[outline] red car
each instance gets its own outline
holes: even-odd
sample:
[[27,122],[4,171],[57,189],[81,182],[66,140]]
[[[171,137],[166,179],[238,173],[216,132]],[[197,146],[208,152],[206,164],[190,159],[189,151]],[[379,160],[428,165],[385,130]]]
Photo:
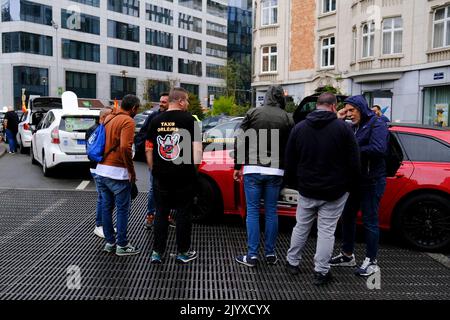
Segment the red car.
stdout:
[[[391,134],[391,142],[396,144],[403,154],[403,161],[395,176],[387,179],[386,191],[382,199],[379,212],[380,222],[380,228],[394,231],[405,241],[418,249],[431,251],[442,250],[450,245],[450,129],[428,127],[416,125],[392,124],[390,128]],[[238,183],[233,180],[233,160],[230,155],[231,146],[222,151],[209,151],[205,149],[203,162],[199,169],[200,175],[195,214],[196,220],[204,220],[213,218],[220,214],[236,214],[245,217],[245,198],[242,183]],[[295,217],[296,209],[296,192],[292,190],[283,190],[280,196],[278,207],[278,214]]]

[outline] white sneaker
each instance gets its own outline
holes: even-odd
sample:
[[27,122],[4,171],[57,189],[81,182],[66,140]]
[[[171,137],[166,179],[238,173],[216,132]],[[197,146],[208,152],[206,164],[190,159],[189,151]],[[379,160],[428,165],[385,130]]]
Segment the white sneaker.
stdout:
[[103,230],[103,227],[101,226],[96,227],[98,226],[96,226],[94,230],[94,234],[101,238],[105,238]]
[[355,271],[355,275],[360,276],[365,276],[363,277],[369,276],[375,273],[380,271],[380,267],[377,265],[377,261],[376,259],[372,260],[370,258],[366,257],[366,258],[360,267]]

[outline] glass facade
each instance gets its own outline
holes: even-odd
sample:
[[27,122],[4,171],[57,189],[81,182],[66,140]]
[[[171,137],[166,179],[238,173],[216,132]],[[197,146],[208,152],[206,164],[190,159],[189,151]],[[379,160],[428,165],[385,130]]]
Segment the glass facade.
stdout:
[[450,86],[440,86],[436,87],[424,88],[424,124],[436,126],[441,127],[449,127],[450,120],[449,116],[450,112]]
[[111,76],[111,99],[114,100],[114,99],[121,100],[125,95],[130,94],[136,95],[136,78],[132,78],[117,76]]
[[108,0],[108,10],[114,11],[120,13],[136,17],[139,17],[139,1],[137,0]]
[[161,71],[172,72],[173,70],[173,57],[172,57],[161,55],[146,53],[146,69],[157,70]]
[[178,59],[178,72],[183,74],[187,74],[199,76],[202,76],[202,63],[203,62],[184,59]]
[[67,71],[66,74],[66,91],[71,91],[75,93],[79,98],[89,98],[96,99],[96,74],[75,72]]
[[134,25],[115,21],[111,20],[107,20],[107,29],[108,37],[113,38],[130,41],[137,42],[139,42],[139,26]]
[[2,33],[2,47],[3,53],[18,53],[18,52],[51,56],[53,55],[52,37],[37,34],[22,32],[12,32],[8,33]]
[[152,21],[168,25],[173,25],[173,14],[172,10],[146,3],[146,19]]
[[52,16],[52,7],[45,5],[23,0],[9,0],[5,1],[2,1],[2,22],[13,21],[23,21],[47,25],[51,26]]
[[62,9],[61,12],[61,20],[62,28],[87,33],[93,34],[100,35],[100,18],[98,17],[85,14],[80,14]]
[[170,33],[152,29],[146,29],[146,44],[150,45],[155,46],[172,49],[173,47],[173,35]]
[[34,95],[49,96],[48,86],[49,88],[48,69],[24,66],[13,66],[13,85],[14,101],[14,105],[16,109],[20,109],[21,104],[22,100],[22,89],[25,89],[25,94],[28,101],[29,95]]
[[81,42],[73,40],[67,39],[62,39],[62,57],[66,59],[71,59],[87,61],[95,62],[100,63],[100,45],[96,44]]
[[188,92],[197,96],[198,98],[199,96],[199,85],[194,84],[182,83],[181,82],[180,87],[181,87],[188,91]]
[[139,68],[139,51],[135,51],[124,49],[112,47],[108,47],[108,64],[119,65]]
[[166,81],[152,80],[148,80],[147,92],[148,98],[152,101],[158,101],[159,103],[160,95],[161,93],[170,91],[170,83]]

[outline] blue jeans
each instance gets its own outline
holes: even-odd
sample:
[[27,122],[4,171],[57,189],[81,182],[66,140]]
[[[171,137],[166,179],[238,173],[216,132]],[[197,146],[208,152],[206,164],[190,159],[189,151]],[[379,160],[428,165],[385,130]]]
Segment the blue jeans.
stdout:
[[103,225],[102,222],[102,211],[103,207],[102,200],[102,195],[98,187],[97,179],[98,175],[92,172],[91,172],[94,182],[96,186],[96,190],[98,195],[97,199],[96,212],[96,226],[99,227]]
[[365,229],[366,257],[370,258],[371,260],[376,259],[379,245],[379,224],[378,213],[380,201],[384,193],[386,185],[386,179],[382,177],[369,184],[365,184],[361,185],[359,193],[352,193],[347,202],[342,216],[343,242],[342,251],[348,254],[354,252],[356,220],[357,214],[361,208],[364,228]]
[[247,256],[257,258],[260,238],[260,227],[259,223],[260,205],[260,200],[263,196],[265,208],[265,255],[275,255],[275,247],[278,231],[278,226],[277,203],[283,179],[281,176],[254,174],[246,174],[244,177],[244,186],[247,208],[247,217],[246,221],[247,227],[248,249]]
[[155,209],[155,205],[153,189],[153,177],[151,169],[149,169],[149,188],[148,195],[147,210],[147,214],[154,214],[156,210]]
[[10,152],[15,152],[17,151],[16,144],[16,139],[15,135],[11,130],[7,129],[6,130],[6,135],[8,142]]
[[104,207],[103,208],[102,215],[103,229],[105,237],[107,243],[114,244],[116,243],[114,232],[112,217],[114,206],[115,205],[117,209],[116,217],[117,225],[117,245],[121,246],[125,246],[128,244],[127,235],[128,216],[130,211],[131,201],[131,183],[127,180],[117,180],[97,175],[97,186],[101,194]]

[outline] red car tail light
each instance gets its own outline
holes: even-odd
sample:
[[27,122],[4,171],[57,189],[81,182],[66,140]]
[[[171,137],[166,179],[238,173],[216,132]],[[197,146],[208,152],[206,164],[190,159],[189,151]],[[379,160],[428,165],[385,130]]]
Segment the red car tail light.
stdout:
[[51,143],[55,144],[59,144],[60,142],[59,135],[59,131],[57,127],[56,127],[52,130],[51,135]]

